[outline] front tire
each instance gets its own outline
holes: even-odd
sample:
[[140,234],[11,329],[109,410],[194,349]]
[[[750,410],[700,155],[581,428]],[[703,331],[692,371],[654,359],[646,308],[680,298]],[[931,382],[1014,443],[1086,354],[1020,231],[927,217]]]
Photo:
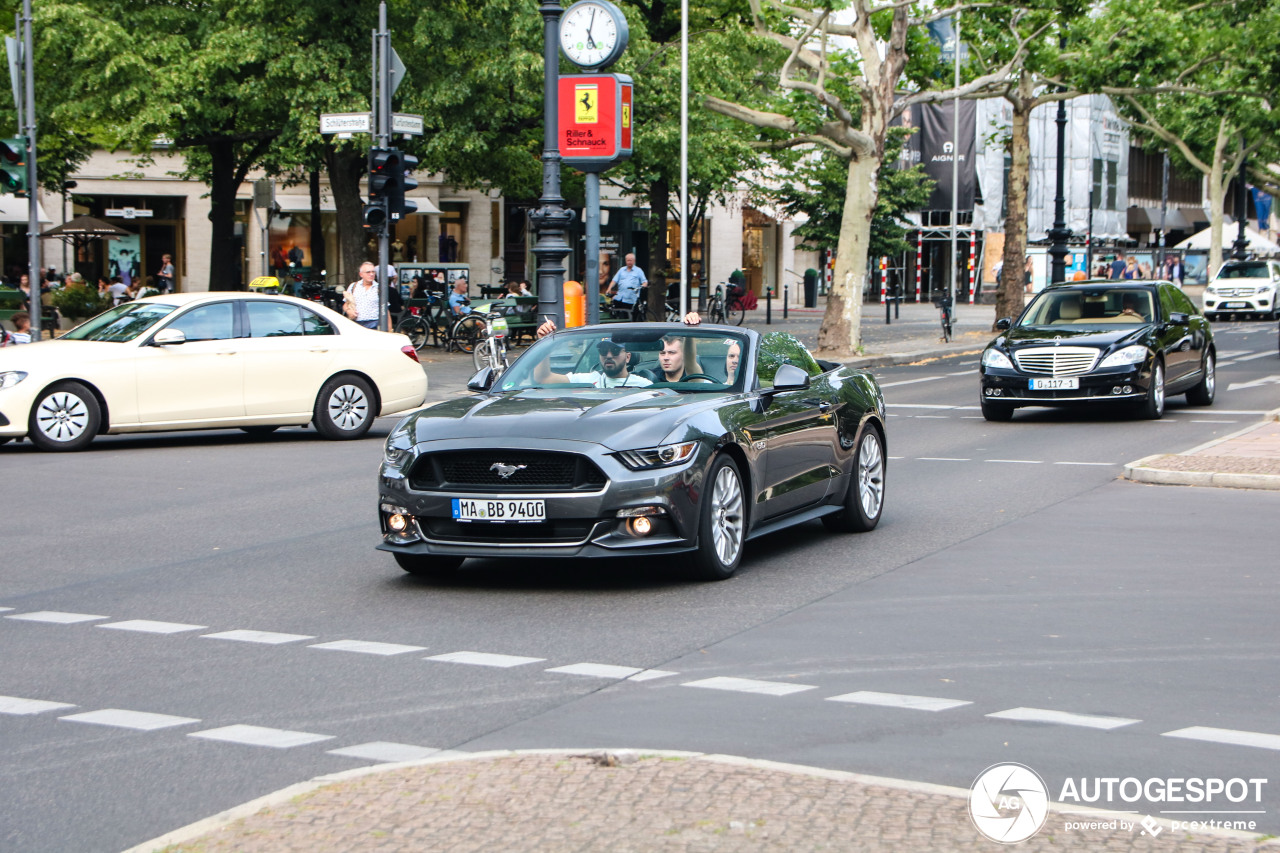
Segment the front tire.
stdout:
[[500,340],[497,344],[497,359],[491,353],[489,345],[483,340],[473,349],[473,364],[477,372],[489,366],[494,370],[495,374],[501,373],[508,366],[505,346]]
[[1216,384],[1215,366],[1216,362],[1215,354],[1211,351],[1206,354],[1200,382],[1186,393],[1186,399],[1191,405],[1202,406],[1208,406],[1212,404],[1215,396]]
[[451,339],[455,347],[463,352],[470,354],[474,351],[484,336],[483,322],[479,316],[474,314],[469,314],[460,319],[453,327],[451,333]]
[[732,576],[738,568],[742,556],[746,530],[746,502],[741,478],[737,466],[731,457],[720,455],[713,462],[705,482],[709,485],[699,512],[698,546],[691,556],[690,573],[694,578],[702,580],[723,580]]
[[323,386],[317,399],[313,413],[313,421],[318,432],[324,437],[331,440],[348,440],[361,438],[369,431],[376,416],[373,391],[368,382],[358,376],[346,375],[332,378]]
[[1165,406],[1165,393],[1164,368],[1163,363],[1158,360],[1153,364],[1151,380],[1147,395],[1138,405],[1137,413],[1140,418],[1154,420],[1163,418]]
[[457,570],[464,562],[464,557],[423,554],[412,554],[395,552],[393,556],[397,564],[406,572],[416,577],[438,577],[451,574]]
[[50,387],[37,398],[29,417],[28,436],[37,448],[47,451],[78,451],[88,446],[99,431],[101,423],[101,412],[96,397],[83,385],[76,382],[60,382]]
[[859,441],[852,474],[841,511],[821,518],[824,525],[831,532],[868,532],[876,527],[882,514],[885,488],[886,463],[883,442],[877,429],[868,425]]

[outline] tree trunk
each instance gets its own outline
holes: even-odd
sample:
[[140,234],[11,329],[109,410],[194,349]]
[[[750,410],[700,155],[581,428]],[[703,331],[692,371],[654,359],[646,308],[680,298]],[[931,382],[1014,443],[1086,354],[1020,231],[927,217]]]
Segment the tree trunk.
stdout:
[[354,281],[360,265],[365,259],[366,234],[363,225],[363,201],[360,191],[360,179],[366,168],[365,153],[361,151],[345,148],[327,150],[325,159],[335,203],[341,269],[335,273],[340,275],[342,284]]
[[240,183],[235,179],[236,169],[235,143],[228,141],[217,141],[205,146],[211,161],[210,211],[211,245],[209,289],[213,291],[236,291],[244,288],[240,273],[240,256],[235,236],[235,224],[236,194]]
[[1208,261],[1207,280],[1211,281],[1223,263],[1223,238],[1226,192],[1232,178],[1225,174],[1224,163],[1226,156],[1227,137],[1224,120],[1220,122],[1219,130],[1214,149],[1208,181],[1210,220],[1210,245]]
[[320,182],[320,173],[313,169],[309,174],[310,204],[311,210],[310,227],[311,277],[316,278],[320,270],[324,270],[326,266],[326,256],[325,233],[322,222]]
[[841,359],[857,356],[861,343],[862,300],[867,280],[870,223],[878,198],[878,176],[881,160],[870,155],[850,159],[846,191],[833,274],[833,287],[828,299],[819,335],[817,351],[821,357]]
[[667,213],[670,200],[670,186],[666,180],[659,180],[651,184],[649,193],[651,248],[649,262],[651,269],[646,271],[649,278],[649,290],[647,312],[647,319],[651,321],[664,321],[667,284],[665,275],[667,251]]
[[1030,116],[1033,105],[1031,95],[1029,75],[1023,75],[1019,82],[1019,97],[1009,99],[1013,108],[1010,141],[1011,162],[1007,190],[1007,212],[1004,225],[1005,239],[1002,258],[1002,269],[997,290],[995,318],[1016,318],[1021,312],[1025,303],[1025,264],[1027,256],[1028,216],[1028,196],[1030,172]]

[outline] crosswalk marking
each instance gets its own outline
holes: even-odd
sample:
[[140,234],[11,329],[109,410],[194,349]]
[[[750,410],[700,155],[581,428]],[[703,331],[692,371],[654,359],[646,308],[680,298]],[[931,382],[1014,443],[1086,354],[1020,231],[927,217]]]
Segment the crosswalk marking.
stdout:
[[686,682],[681,686],[776,696],[784,696],[809,690],[816,689],[816,686],[778,682],[766,681],[732,677],[713,677],[691,682]]
[[425,660],[504,668],[508,668],[545,661],[544,658],[464,651],[426,657]]
[[279,749],[291,748],[333,739],[333,736],[240,724],[190,733],[189,737],[228,742]]
[[546,671],[550,672],[606,678],[624,679],[641,672],[641,668],[592,663],[579,663],[570,665],[547,669]]
[[162,634],[171,634],[199,630],[205,630],[208,626],[148,620],[128,620],[126,621],[100,624],[95,627],[129,631]]
[[341,640],[312,645],[308,648],[341,651],[387,656],[395,655],[425,650],[426,647],[390,643],[349,640]]
[[680,674],[677,672],[651,669],[645,670],[629,677],[629,681],[644,681],[662,678]]
[[8,612],[13,610],[16,608],[6,607],[0,607],[0,612]]
[[0,714],[13,715],[34,715],[50,711],[77,707],[73,704],[8,696],[0,696]]
[[867,691],[856,691],[856,692],[829,697],[827,701],[844,702],[936,712],[972,704],[970,701],[902,694]]
[[1043,722],[1108,730],[1142,722],[1137,719],[1073,713],[1044,709],[1019,707],[1003,711],[987,714],[989,718],[1029,722]]
[[39,611],[10,615],[3,618],[18,620],[62,624],[74,624],[105,619],[110,617],[98,615],[53,611]]
[[1198,726],[1194,726],[1163,733],[1162,736],[1243,746],[1280,750],[1280,735],[1247,731]]
[[441,749],[391,742],[370,742],[340,749],[326,750],[327,754],[368,760],[386,763],[392,763],[419,760],[441,752]]
[[193,718],[119,709],[104,709],[60,717],[60,720],[145,731],[150,731],[201,722],[198,718]]
[[234,630],[224,632],[202,635],[202,638],[275,645],[306,640],[315,639],[315,636],[251,630]]

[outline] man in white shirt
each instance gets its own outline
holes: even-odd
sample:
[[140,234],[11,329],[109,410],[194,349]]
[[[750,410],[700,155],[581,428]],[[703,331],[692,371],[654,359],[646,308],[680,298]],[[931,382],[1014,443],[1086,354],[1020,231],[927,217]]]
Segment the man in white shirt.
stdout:
[[558,383],[590,384],[597,388],[640,387],[651,385],[651,380],[629,372],[629,355],[623,343],[607,340],[597,341],[596,346],[600,363],[600,368],[591,372],[559,374],[551,372],[545,359],[535,370],[534,378],[539,384]]

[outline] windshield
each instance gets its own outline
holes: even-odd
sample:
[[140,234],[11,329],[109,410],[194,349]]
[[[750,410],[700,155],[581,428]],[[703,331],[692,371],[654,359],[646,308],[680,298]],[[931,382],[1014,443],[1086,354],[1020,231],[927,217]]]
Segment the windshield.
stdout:
[[1246,262],[1244,263],[1226,264],[1221,269],[1217,277],[1219,279],[1264,278],[1270,278],[1269,266],[1264,262]]
[[91,319],[67,332],[62,339],[114,342],[127,342],[136,338],[176,309],[175,305],[150,302],[124,303]]
[[1074,289],[1043,290],[1028,307],[1019,323],[1021,327],[1031,326],[1072,327],[1093,326],[1109,328],[1126,325],[1139,325],[1150,322],[1154,317],[1153,295],[1150,290],[1135,288],[1103,288],[1086,290]]
[[536,343],[502,376],[495,390],[502,392],[529,389],[671,389],[683,393],[738,390],[742,389],[741,366],[745,361],[746,336],[707,332],[681,326],[658,329],[635,329],[616,323],[611,327],[561,331]]

